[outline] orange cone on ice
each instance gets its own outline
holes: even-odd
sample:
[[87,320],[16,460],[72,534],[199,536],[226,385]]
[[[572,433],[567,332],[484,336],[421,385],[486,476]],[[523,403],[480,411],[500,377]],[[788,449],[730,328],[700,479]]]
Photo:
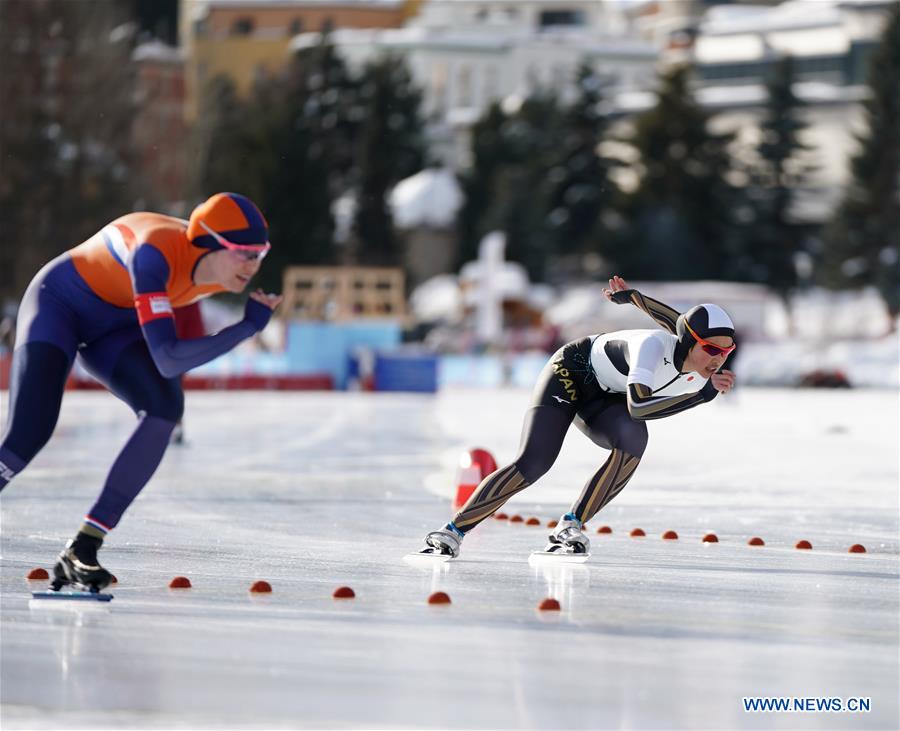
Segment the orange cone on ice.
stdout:
[[482,480],[497,469],[496,462],[491,454],[486,450],[478,448],[474,448],[462,454],[457,472],[456,486],[456,492],[453,505],[455,509],[459,509],[466,503]]

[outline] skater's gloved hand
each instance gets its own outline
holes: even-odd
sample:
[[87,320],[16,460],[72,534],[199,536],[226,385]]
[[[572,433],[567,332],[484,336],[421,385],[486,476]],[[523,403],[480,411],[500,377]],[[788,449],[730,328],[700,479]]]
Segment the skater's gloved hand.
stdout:
[[719,393],[726,394],[734,387],[735,379],[735,373],[729,370],[724,370],[720,372],[713,374],[701,390],[700,394],[706,402],[712,401]]
[[250,294],[245,307],[245,311],[244,320],[252,324],[257,331],[263,330],[270,320],[273,310],[279,305],[283,298],[282,296],[273,294],[265,294],[260,290],[256,290]]
[[608,300],[618,304],[629,304],[631,295],[634,290],[628,287],[627,282],[618,275],[615,275],[607,281],[609,281],[609,287],[603,289],[603,294]]
[[723,371],[713,374],[710,378],[710,382],[715,389],[722,394],[726,394],[734,387],[735,381],[735,373],[729,370],[721,370]]

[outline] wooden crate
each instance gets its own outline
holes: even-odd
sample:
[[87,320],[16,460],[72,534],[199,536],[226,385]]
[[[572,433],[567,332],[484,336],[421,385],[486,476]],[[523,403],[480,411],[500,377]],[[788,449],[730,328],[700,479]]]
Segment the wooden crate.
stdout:
[[404,319],[406,314],[404,271],[396,268],[344,267],[290,267],[285,270],[283,290],[285,300],[278,310],[284,318],[297,320],[340,321],[360,319]]

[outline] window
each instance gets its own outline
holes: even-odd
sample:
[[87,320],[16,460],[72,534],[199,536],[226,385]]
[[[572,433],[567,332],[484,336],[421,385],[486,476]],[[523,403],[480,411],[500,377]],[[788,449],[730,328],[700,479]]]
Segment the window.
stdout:
[[557,92],[561,92],[571,80],[571,78],[568,67],[562,64],[555,64],[552,66],[550,83]]
[[431,86],[434,111],[441,113],[445,112],[447,101],[446,97],[447,91],[447,69],[445,64],[436,64],[432,70],[432,79]]
[[255,25],[253,18],[249,17],[242,17],[235,20],[232,25],[231,31],[231,35],[236,36],[247,36],[253,33]]
[[584,12],[580,10],[570,9],[571,10],[562,9],[558,10],[553,10],[541,11],[539,15],[539,28],[545,28],[559,26],[581,26],[585,25],[585,19]]
[[472,94],[472,70],[467,66],[461,66],[458,72],[457,79],[458,83],[457,94],[457,106],[464,107],[471,107],[473,103]]
[[487,106],[500,97],[499,71],[496,65],[489,65],[485,71],[484,84],[484,105]]

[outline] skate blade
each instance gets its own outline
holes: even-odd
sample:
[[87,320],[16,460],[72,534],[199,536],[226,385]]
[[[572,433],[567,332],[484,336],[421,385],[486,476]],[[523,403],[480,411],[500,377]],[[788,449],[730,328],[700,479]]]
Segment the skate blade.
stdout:
[[412,553],[404,556],[403,561],[410,565],[424,567],[431,567],[445,563],[452,559],[452,556],[438,553]]
[[589,559],[591,554],[587,553],[574,554],[570,553],[539,551],[533,551],[529,557],[529,564],[554,565],[565,563],[574,564],[583,564]]
[[58,591],[49,590],[32,592],[32,600],[48,601],[90,603],[104,603],[109,602],[114,598],[111,594],[73,589],[62,589]]

